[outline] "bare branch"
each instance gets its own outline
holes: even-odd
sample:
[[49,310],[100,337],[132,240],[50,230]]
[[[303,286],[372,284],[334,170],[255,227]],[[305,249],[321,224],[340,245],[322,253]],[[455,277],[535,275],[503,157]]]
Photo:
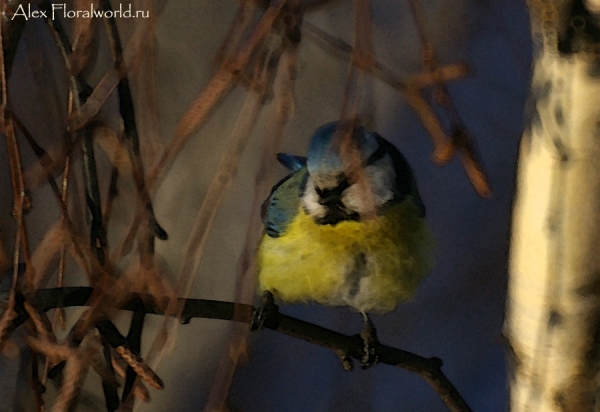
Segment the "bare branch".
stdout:
[[189,138],[192,133],[196,131],[216,104],[234,84],[235,75],[249,62],[253,52],[267,33],[271,30],[273,24],[287,0],[281,0],[269,7],[255,27],[253,32],[240,47],[236,55],[223,64],[207,85],[190,105],[178,124],[175,134],[166,146],[164,154],[156,166],[150,171],[148,181],[149,191],[153,187],[156,180],[162,177],[164,171],[169,168],[171,164]]
[[[452,412],[466,412],[471,410],[459,393],[442,371],[442,361],[438,358],[427,358],[399,349],[384,345],[377,345],[375,349],[380,363],[398,367],[417,373],[428,382]],[[342,351],[359,360],[363,355],[363,341],[359,335],[348,336],[280,313],[276,311],[272,311],[267,314],[263,327],[336,351]],[[185,323],[194,318],[217,319],[251,323],[254,306],[236,303],[196,299],[178,299],[183,308],[181,320]],[[93,289],[88,287],[66,287],[58,289],[41,289],[32,300],[36,306],[44,311],[60,307],[85,306],[92,295]],[[165,315],[164,310],[159,307],[151,295],[132,295],[131,299],[119,305],[120,309],[149,314]],[[19,315],[13,324],[14,329],[27,320],[27,313],[21,308],[17,308]]]

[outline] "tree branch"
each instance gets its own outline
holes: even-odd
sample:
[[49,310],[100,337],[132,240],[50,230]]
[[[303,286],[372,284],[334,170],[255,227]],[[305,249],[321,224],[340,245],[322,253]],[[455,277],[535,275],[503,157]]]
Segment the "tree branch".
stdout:
[[[379,362],[409,370],[418,374],[428,382],[452,412],[467,412],[472,410],[441,370],[442,360],[438,358],[427,358],[399,349],[380,344],[375,347]],[[359,335],[348,336],[274,311],[268,311],[263,327],[337,351],[342,351],[359,360],[363,355],[363,341]],[[228,320],[247,323],[251,323],[255,307],[250,305],[202,299],[180,299],[183,309],[181,317],[183,324],[194,318],[202,318]],[[39,290],[31,300],[42,312],[60,307],[86,306],[93,292],[93,287],[65,287],[61,288]],[[133,311],[139,313],[164,315],[164,311],[151,295],[132,294],[129,300],[119,305],[119,309]],[[12,326],[13,330],[28,319],[28,315],[20,302],[15,309],[18,315]],[[7,298],[2,294],[0,300]]]

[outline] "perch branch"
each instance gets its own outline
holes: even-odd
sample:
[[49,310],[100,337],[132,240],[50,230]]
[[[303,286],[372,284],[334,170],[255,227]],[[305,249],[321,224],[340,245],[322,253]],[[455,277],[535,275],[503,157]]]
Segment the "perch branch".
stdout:
[[[409,370],[418,374],[428,382],[452,412],[472,411],[460,394],[441,370],[442,362],[439,358],[427,358],[399,349],[384,345],[377,345],[375,349],[378,356],[379,362]],[[273,311],[265,318],[264,327],[333,350],[344,350],[352,357],[360,359],[363,353],[363,342],[359,335],[349,336]],[[183,308],[181,320],[185,323],[194,318],[219,319],[248,323],[252,321],[253,306],[236,303],[197,299],[180,299],[180,304]],[[32,300],[38,309],[45,311],[59,307],[86,306],[94,290],[88,287],[65,287],[58,289],[41,289]],[[164,315],[164,311],[155,303],[152,296],[144,295],[132,295],[130,299],[119,305],[119,309],[149,314]],[[12,325],[13,330],[28,319],[27,313],[22,306],[15,308],[18,315]]]

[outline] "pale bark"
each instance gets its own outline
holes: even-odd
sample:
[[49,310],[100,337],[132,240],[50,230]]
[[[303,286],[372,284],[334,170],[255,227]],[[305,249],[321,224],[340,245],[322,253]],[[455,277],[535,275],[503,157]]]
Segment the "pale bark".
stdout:
[[[568,29],[579,24],[572,12],[572,1],[547,1],[542,3],[530,2],[533,39],[537,42],[532,85],[532,103],[535,107],[529,127],[523,136],[519,162],[517,195],[514,210],[509,291],[505,332],[512,348],[511,411],[593,411],[599,408],[600,308],[600,85],[597,46],[592,37]],[[589,27],[592,22],[590,18],[585,24]]]

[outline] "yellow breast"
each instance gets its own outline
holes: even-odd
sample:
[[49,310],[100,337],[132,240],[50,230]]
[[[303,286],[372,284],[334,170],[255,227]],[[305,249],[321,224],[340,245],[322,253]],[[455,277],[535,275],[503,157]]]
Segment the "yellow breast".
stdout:
[[[413,202],[408,200],[386,209],[384,214],[362,222],[344,221],[334,226],[316,224],[300,207],[296,216],[282,236],[274,238],[264,235],[258,250],[259,278],[260,289],[272,292],[277,298],[287,302],[314,301],[328,305],[348,305],[362,311],[391,311],[401,301],[411,298],[423,277],[430,270],[431,254],[431,238],[426,222],[418,216]],[[355,277],[358,256],[365,262],[362,277]]]

